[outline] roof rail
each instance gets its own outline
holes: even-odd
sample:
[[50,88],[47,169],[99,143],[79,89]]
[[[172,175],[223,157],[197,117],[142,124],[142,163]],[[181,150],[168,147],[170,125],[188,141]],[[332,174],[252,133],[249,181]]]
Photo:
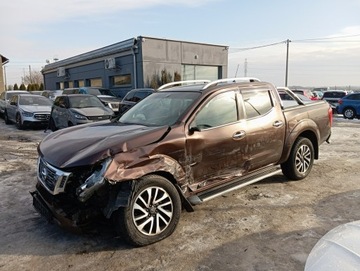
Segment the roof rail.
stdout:
[[176,81],[165,84],[159,87],[157,90],[162,90],[166,88],[168,88],[172,86],[178,85],[195,84],[206,84],[212,82],[209,80],[188,80],[184,81]]
[[216,85],[220,83],[229,83],[246,82],[260,82],[260,80],[256,78],[252,77],[241,77],[237,78],[226,78],[213,81],[207,84],[202,88],[205,89],[206,89],[210,87]]

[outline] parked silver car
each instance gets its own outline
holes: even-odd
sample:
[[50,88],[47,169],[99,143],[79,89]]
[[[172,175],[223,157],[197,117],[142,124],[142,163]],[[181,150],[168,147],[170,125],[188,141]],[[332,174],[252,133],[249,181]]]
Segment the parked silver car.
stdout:
[[17,129],[22,129],[28,126],[46,126],[49,120],[52,104],[51,100],[45,97],[39,95],[27,94],[18,94],[14,95],[6,106],[4,114],[5,123],[7,124],[16,123]]
[[5,111],[6,105],[8,103],[12,96],[19,94],[24,94],[29,93],[28,91],[20,90],[13,90],[11,91],[5,91],[1,93],[0,98],[0,114],[3,115]]
[[109,119],[114,115],[114,112],[109,108],[103,105],[99,98],[93,95],[87,94],[70,94],[68,95],[64,95],[58,96],[55,100],[53,105],[49,122],[49,128],[53,131],[71,126]]

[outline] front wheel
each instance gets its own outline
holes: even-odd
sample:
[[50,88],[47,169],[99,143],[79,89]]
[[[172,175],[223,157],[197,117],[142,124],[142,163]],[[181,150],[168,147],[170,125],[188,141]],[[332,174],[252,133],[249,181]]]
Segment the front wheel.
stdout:
[[21,116],[19,113],[16,115],[16,125],[18,129],[22,130],[24,128],[24,124],[23,126]]
[[9,125],[10,123],[11,125],[11,121],[10,121],[6,110],[4,113],[4,118],[5,124]]
[[283,173],[287,178],[295,180],[300,180],[306,177],[310,172],[312,168],[314,161],[314,148],[312,142],[307,138],[299,137],[295,142],[290,153],[288,160],[282,164],[281,163],[281,168]]
[[174,185],[165,178],[157,175],[147,175],[138,180],[130,200],[129,206],[120,208],[115,214],[116,229],[128,243],[137,246],[145,246],[159,241],[171,235],[174,231],[180,218],[181,210],[181,200],[179,194]]
[[56,127],[54,119],[51,117],[50,118],[49,123],[49,127],[52,132],[53,130],[53,132],[57,130],[57,127]]

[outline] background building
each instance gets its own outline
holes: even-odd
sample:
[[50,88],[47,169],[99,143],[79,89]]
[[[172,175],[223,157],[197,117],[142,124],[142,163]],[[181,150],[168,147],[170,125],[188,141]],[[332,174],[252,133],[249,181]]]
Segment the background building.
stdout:
[[6,90],[6,75],[3,67],[9,60],[7,58],[0,54],[0,59],[1,63],[0,68],[0,93]]
[[164,82],[195,79],[206,79],[213,80],[227,77],[228,55],[228,46],[197,43],[156,38],[139,36],[92,51],[62,60],[47,65],[43,68],[42,72],[44,76],[44,85],[45,89],[53,90],[71,87],[92,86],[108,88],[122,98],[129,90],[135,88],[151,87],[155,88]]

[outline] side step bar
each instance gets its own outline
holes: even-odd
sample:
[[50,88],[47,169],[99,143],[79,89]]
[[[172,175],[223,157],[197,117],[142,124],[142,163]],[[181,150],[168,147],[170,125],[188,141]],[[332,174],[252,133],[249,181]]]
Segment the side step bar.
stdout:
[[197,205],[212,199],[223,195],[229,192],[236,190],[264,179],[272,176],[277,175],[282,173],[281,169],[277,166],[278,167],[271,166],[270,168],[268,167],[250,174],[243,177],[238,178],[231,182],[213,188],[208,191],[203,192],[189,197],[188,200],[192,205]]

